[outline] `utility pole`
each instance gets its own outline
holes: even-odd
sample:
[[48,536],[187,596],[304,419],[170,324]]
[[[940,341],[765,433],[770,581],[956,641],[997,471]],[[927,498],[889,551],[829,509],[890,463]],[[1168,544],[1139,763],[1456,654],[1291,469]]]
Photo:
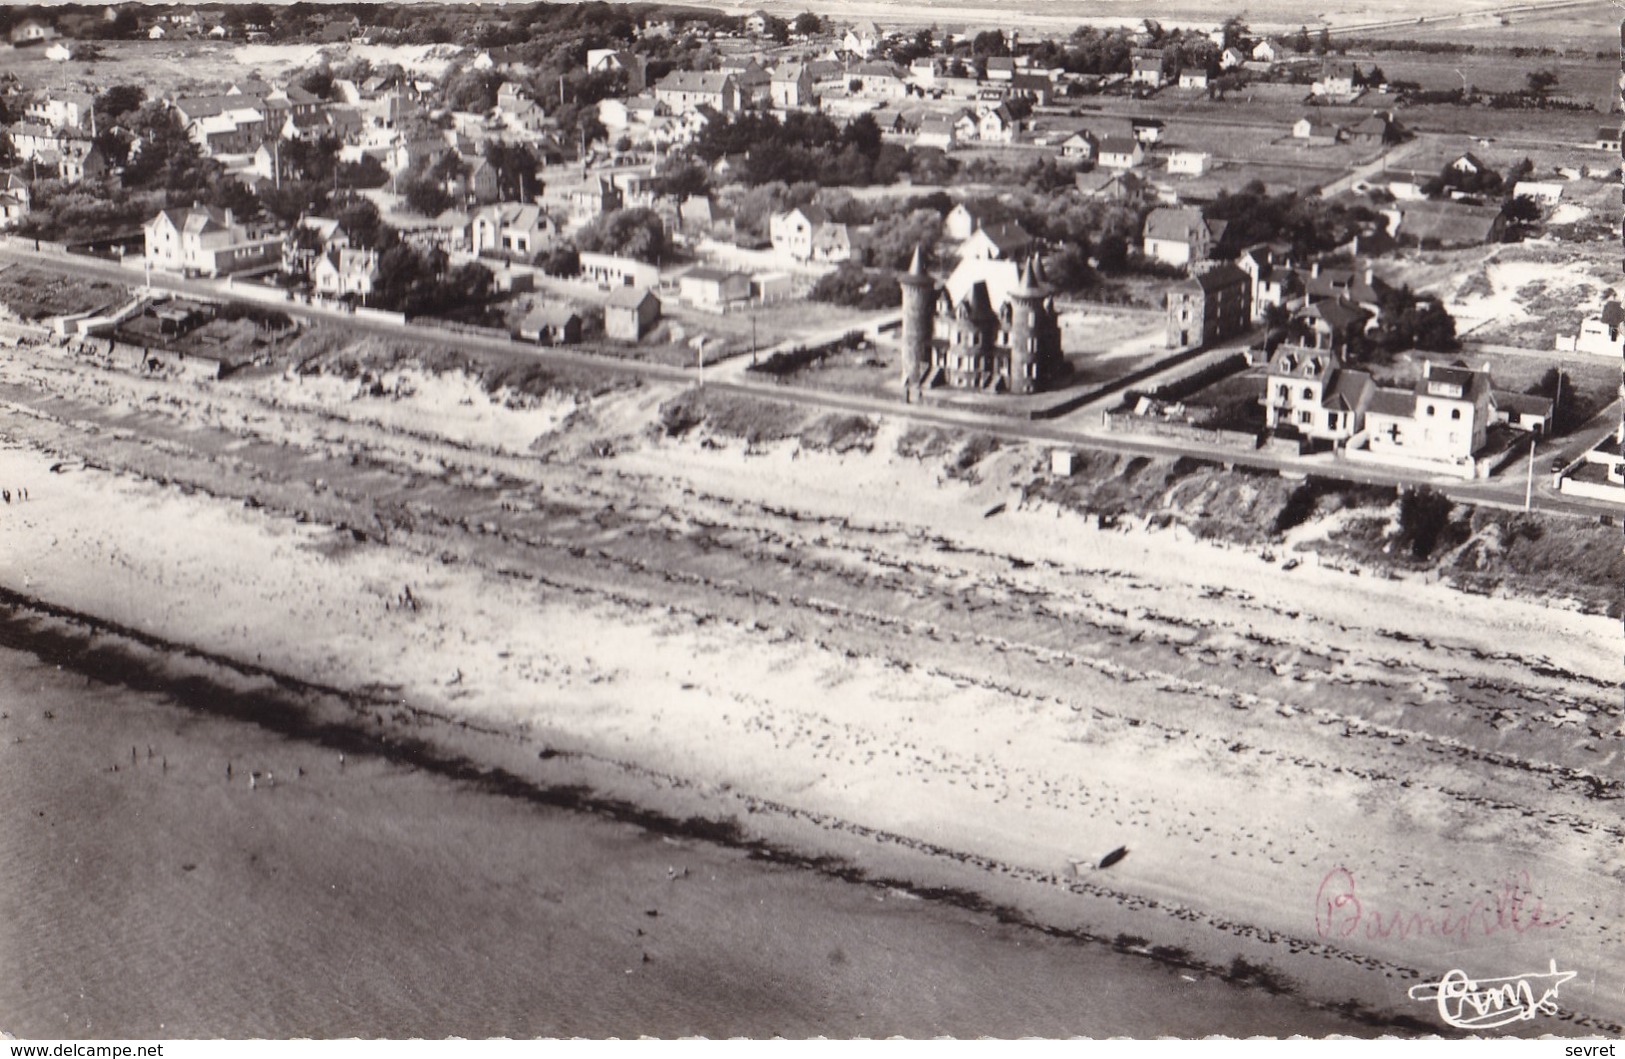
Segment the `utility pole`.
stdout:
[[1536,437],[1531,433],[1531,441],[1526,484],[1526,495],[1524,509],[1526,513],[1531,510],[1532,502],[1532,493],[1533,473],[1536,455]]

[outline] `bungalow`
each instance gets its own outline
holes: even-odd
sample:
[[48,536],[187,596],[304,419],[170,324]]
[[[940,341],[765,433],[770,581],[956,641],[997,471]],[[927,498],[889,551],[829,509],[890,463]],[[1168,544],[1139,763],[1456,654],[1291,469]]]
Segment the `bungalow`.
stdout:
[[1458,202],[1422,200],[1399,205],[1399,222],[1392,233],[1396,238],[1422,247],[1457,248],[1501,241],[1505,228],[1505,217],[1497,206],[1473,206]]
[[1131,118],[1131,127],[1134,138],[1143,144],[1150,145],[1161,142],[1164,137],[1166,125],[1161,119],[1147,118]]
[[1149,186],[1144,178],[1132,171],[1116,172],[1090,172],[1077,174],[1074,180],[1076,189],[1087,198],[1111,201],[1130,201],[1143,197],[1147,192]]
[[1239,49],[1233,46],[1223,49],[1219,62],[1221,70],[1231,70],[1240,68],[1247,60],[1247,55]]
[[1374,113],[1373,115],[1345,129],[1345,133],[1349,142],[1370,146],[1394,143],[1403,138],[1405,134],[1403,128],[1386,113]]
[[1016,60],[1008,55],[993,55],[986,64],[986,72],[990,81],[1009,81],[1016,76]]
[[949,150],[960,141],[960,131],[956,123],[948,118],[932,116],[922,119],[915,137],[914,146],[924,148],[934,148],[945,151]]
[[553,303],[536,305],[530,309],[517,325],[517,335],[521,340],[549,346],[580,343],[582,335],[582,319],[579,313],[566,304]]
[[11,192],[0,192],[0,229],[10,228],[18,225],[28,212],[28,204],[26,198]]
[[636,94],[644,90],[646,82],[647,60],[632,52],[622,49],[590,49],[587,54],[587,69],[589,73],[621,73],[626,76],[626,94]]
[[1556,402],[1550,397],[1499,390],[1492,390],[1492,423],[1502,423],[1535,435],[1543,435],[1550,432]]
[[476,211],[471,220],[471,249],[474,254],[491,253],[510,253],[529,257],[549,245],[557,233],[557,226],[539,206],[533,204],[501,203],[486,206]]
[[1063,158],[1079,161],[1091,161],[1095,159],[1100,144],[1097,139],[1089,130],[1079,130],[1060,143]]
[[1564,191],[1564,184],[1547,181],[1518,181],[1511,190],[1514,197],[1528,197],[1544,206],[1556,206],[1560,201]]
[[1293,125],[1292,136],[1308,145],[1315,146],[1329,146],[1341,142],[1344,137],[1344,130],[1328,121],[1305,115]]
[[1205,152],[1193,151],[1176,151],[1169,154],[1167,161],[1167,170],[1170,174],[1193,175],[1203,175],[1211,162],[1211,155]]
[[1450,162],[1447,167],[1454,172],[1464,175],[1478,175],[1488,168],[1483,161],[1471,152],[1465,152]]
[[1099,166],[1112,169],[1131,169],[1143,163],[1145,156],[1144,149],[1138,140],[1124,137],[1108,136],[1099,142]]
[[656,265],[617,255],[584,251],[579,254],[582,279],[594,283],[604,289],[631,287],[646,289],[657,287],[660,282],[660,268]]
[[1251,49],[1251,59],[1258,62],[1271,63],[1277,61],[1280,51],[1277,45],[1269,40],[1261,40]]
[[1621,129],[1617,126],[1598,127],[1597,135],[1594,145],[1596,149],[1618,154],[1621,150]]
[[655,85],[655,99],[674,113],[682,113],[703,106],[708,106],[722,114],[731,114],[739,111],[741,99],[737,80],[729,74],[689,71],[672,71]]
[[1143,252],[1147,257],[1180,267],[1189,267],[1192,262],[1205,260],[1222,238],[1227,222],[1205,219],[1197,207],[1156,207],[1146,217],[1143,233]]
[[609,295],[604,308],[604,331],[607,338],[618,341],[637,342],[649,332],[661,318],[662,303],[652,290],[620,286]]
[[1599,313],[1583,319],[1577,335],[1558,335],[1555,348],[1559,351],[1590,354],[1618,360],[1625,359],[1625,310],[1618,301],[1611,300],[1606,302]]
[[10,31],[10,41],[14,47],[23,47],[55,39],[59,35],[53,26],[36,18],[28,17],[15,24]]
[[1180,74],[1178,85],[1180,89],[1188,90],[1207,91],[1211,82],[1207,70],[1192,69],[1184,71]]
[[751,282],[748,274],[707,267],[696,267],[679,278],[679,298],[692,307],[712,311],[721,311],[738,302],[749,301],[751,294]]
[[754,36],[761,36],[767,33],[774,17],[761,10],[756,10],[745,17],[743,24],[745,32]]
[[980,226],[965,242],[960,252],[960,261],[979,260],[999,260],[1022,261],[1033,248],[1034,239],[1016,220]]

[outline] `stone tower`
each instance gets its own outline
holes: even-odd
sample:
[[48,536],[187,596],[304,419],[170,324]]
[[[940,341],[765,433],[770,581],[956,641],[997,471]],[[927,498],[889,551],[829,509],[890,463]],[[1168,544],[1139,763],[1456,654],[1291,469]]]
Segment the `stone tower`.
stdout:
[[1042,387],[1048,367],[1045,355],[1048,341],[1046,308],[1044,304],[1048,294],[1042,285],[1042,276],[1033,258],[1029,258],[1021,270],[1018,283],[1008,294],[1008,343],[1010,351],[1010,392],[1018,394],[1033,393]]
[[936,284],[924,268],[922,251],[916,247],[909,269],[899,277],[902,306],[901,351],[901,371],[905,391],[922,383],[924,374],[930,367],[937,294]]

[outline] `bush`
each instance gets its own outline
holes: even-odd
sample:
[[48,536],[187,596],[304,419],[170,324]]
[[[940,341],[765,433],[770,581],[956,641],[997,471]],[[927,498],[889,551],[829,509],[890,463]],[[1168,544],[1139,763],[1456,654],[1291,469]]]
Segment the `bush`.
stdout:
[[845,262],[834,271],[820,278],[809,293],[812,300],[869,310],[892,308],[901,304],[901,290],[895,274],[888,271],[871,272],[852,262]]
[[1426,486],[1405,490],[1400,499],[1398,541],[1403,545],[1408,545],[1414,559],[1423,560],[1429,557],[1439,543],[1449,523],[1454,505],[1449,499]]

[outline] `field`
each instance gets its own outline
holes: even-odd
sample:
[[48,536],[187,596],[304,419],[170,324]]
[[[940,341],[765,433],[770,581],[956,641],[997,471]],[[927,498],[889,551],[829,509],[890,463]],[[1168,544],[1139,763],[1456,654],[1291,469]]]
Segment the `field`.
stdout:
[[114,84],[136,84],[145,88],[150,99],[218,89],[220,83],[252,78],[281,81],[295,70],[317,64],[324,56],[336,61],[356,54],[437,75],[457,48],[444,46],[409,46],[385,48],[354,45],[264,44],[136,40],[119,42],[96,41],[102,57],[91,62],[73,60],[60,64],[46,60],[43,48],[6,49],[5,70],[17,76],[24,88],[35,89],[79,82],[101,89]]
[[101,280],[83,278],[69,279],[49,271],[34,269],[24,265],[0,266],[0,304],[25,320],[33,321],[47,317],[90,311],[112,306],[128,298],[128,287]]

